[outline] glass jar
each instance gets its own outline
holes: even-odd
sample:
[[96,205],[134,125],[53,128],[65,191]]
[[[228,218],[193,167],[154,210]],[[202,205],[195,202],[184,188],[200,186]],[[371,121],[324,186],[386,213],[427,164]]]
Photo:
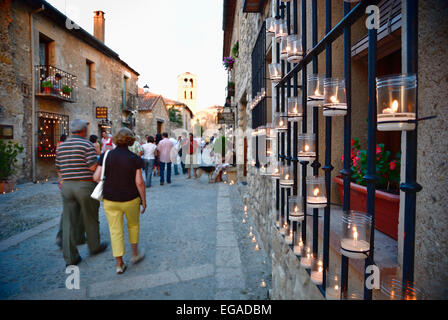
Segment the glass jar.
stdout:
[[289,48],[287,61],[290,63],[298,63],[302,60],[303,56],[302,38],[297,35],[294,34],[287,37],[288,47]]
[[284,38],[285,38],[288,36],[287,29],[287,22],[282,19],[277,19],[275,22],[275,38],[278,43]]
[[272,165],[271,177],[274,179],[280,179],[280,165],[278,163],[275,163],[273,164]]
[[287,37],[282,37],[280,43],[280,59],[283,60],[287,60],[288,56],[289,48],[289,44],[287,40]]
[[379,131],[407,131],[415,129],[415,125],[416,115],[415,111],[417,90],[417,79],[415,74],[406,75],[402,75],[379,77],[376,80],[377,96],[377,127]]
[[295,221],[300,222],[304,220],[303,200],[301,196],[297,195],[292,195],[288,197],[289,211],[289,220],[291,221]]
[[370,239],[371,221],[371,217],[364,213],[353,211],[345,211],[342,216],[342,226],[341,249],[341,254],[349,258],[356,259],[363,259],[367,258],[370,250]]
[[340,300],[341,298],[340,278],[339,275],[331,272],[327,272],[326,275],[326,289],[325,293],[327,301],[328,300]]
[[324,94],[323,96],[324,91],[323,82],[323,76],[319,76],[318,74],[312,74],[307,76],[307,88],[308,100],[307,104],[310,106],[320,106],[323,104]]
[[288,129],[287,113],[285,112],[275,112],[274,115],[274,125],[276,130],[281,132],[283,131],[287,131]]
[[280,177],[280,185],[284,187],[292,187],[294,183],[293,169],[294,168],[290,165],[285,164],[281,166]]
[[306,161],[310,162],[314,160],[316,157],[315,142],[316,138],[314,133],[311,133],[307,134],[299,134],[298,137],[298,157],[299,161]]
[[271,17],[270,17],[266,19],[266,34],[272,36],[276,35],[275,34],[275,18]]
[[315,176],[311,177],[307,177],[306,181],[307,187],[307,206],[310,208],[323,208],[327,206],[327,194],[326,190],[325,177],[320,177]]
[[287,98],[288,110],[288,121],[296,121],[300,120],[303,115],[303,106],[301,102],[301,98],[293,96],[294,97],[289,97]]
[[275,83],[280,81],[282,78],[281,64],[279,63],[270,63],[269,66],[270,80]]
[[324,81],[324,105],[323,114],[325,116],[345,116],[347,112],[346,94],[345,87],[345,81],[340,79],[334,78],[325,78]]
[[311,280],[314,284],[318,285],[322,285],[323,279],[323,260],[321,255],[320,255],[316,257],[313,257],[312,261],[311,272],[310,277],[311,275]]
[[306,244],[302,249],[301,257],[300,261],[300,265],[306,269],[310,269],[312,265],[312,260],[313,256],[310,245],[308,244]]
[[414,282],[407,281],[404,285],[403,282],[393,275],[388,275],[384,276],[381,276],[381,291],[387,299],[392,300],[421,300],[425,299],[422,291],[415,286]]
[[297,256],[301,256],[304,245],[303,241],[302,240],[301,234],[300,232],[296,232],[294,236],[294,246],[293,250],[295,255]]

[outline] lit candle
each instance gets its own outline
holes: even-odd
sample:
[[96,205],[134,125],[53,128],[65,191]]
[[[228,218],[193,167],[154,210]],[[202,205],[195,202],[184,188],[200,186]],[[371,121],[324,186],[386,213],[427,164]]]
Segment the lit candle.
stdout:
[[326,205],[327,199],[325,196],[318,195],[320,194],[320,190],[317,186],[313,191],[313,195],[311,196],[307,196],[307,203],[310,204],[310,208],[314,208],[319,207],[323,205]]
[[358,239],[359,235],[356,226],[353,226],[352,238],[343,238],[341,241],[341,253],[350,258],[359,259],[366,258],[365,254],[369,251],[370,247],[370,243],[364,240]]
[[246,222],[246,221],[243,217],[242,222],[244,225]]
[[321,285],[323,280],[323,271],[322,262],[323,261],[319,260],[317,270],[313,270],[311,273],[311,281],[316,284],[319,285]]
[[254,235],[252,238],[252,243],[256,243],[256,238]]
[[287,245],[291,245],[293,242],[293,233],[291,229],[289,233],[285,238],[285,242]]
[[266,286],[265,280],[263,279],[261,279],[261,284],[259,285],[263,288],[267,287]]
[[339,285],[333,285],[335,286],[327,287],[326,290],[326,299],[329,300],[339,300],[340,298],[340,289]]
[[300,262],[301,266],[307,269],[311,268],[311,257],[310,248],[307,248],[307,252],[305,256],[301,257],[301,261]]
[[303,243],[301,239],[298,243],[298,244],[295,245],[293,250],[295,255],[297,256],[301,256],[301,252],[303,248]]
[[255,251],[259,251],[260,249],[258,244],[257,243],[254,249]]

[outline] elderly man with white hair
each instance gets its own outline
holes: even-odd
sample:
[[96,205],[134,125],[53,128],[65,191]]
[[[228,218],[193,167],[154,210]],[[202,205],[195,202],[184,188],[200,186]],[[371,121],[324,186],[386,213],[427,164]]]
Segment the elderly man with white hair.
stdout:
[[61,179],[62,185],[61,189],[63,201],[62,228],[63,233],[62,246],[64,259],[67,265],[75,265],[82,261],[76,246],[78,245],[75,234],[77,225],[82,221],[87,237],[88,246],[91,254],[94,255],[104,251],[107,247],[108,243],[100,243],[99,224],[99,202],[91,198],[91,194],[97,184],[93,180],[93,175],[97,166],[97,155],[94,147],[92,143],[86,139],[87,133],[87,124],[85,120],[75,119],[70,124],[70,130],[73,135],[60,145],[57,150],[56,161],[56,168]]

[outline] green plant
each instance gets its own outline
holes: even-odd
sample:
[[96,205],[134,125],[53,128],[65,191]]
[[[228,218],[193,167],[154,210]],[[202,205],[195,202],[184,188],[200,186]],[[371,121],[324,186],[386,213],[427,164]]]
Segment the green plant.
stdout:
[[24,148],[20,145],[11,141],[7,143],[0,139],[0,181],[4,181],[8,179],[12,175],[15,173],[16,169],[17,157],[19,153],[23,152]]
[[168,110],[170,121],[171,122],[180,124],[184,123],[182,121],[182,117],[179,110],[174,107],[172,107]]
[[[386,150],[384,144],[377,144],[376,149],[376,173],[378,180],[376,185],[378,189],[382,189],[389,192],[398,193],[399,189],[400,179],[401,153],[397,153],[394,159],[391,156],[391,152]],[[367,184],[363,177],[367,174],[367,150],[361,148],[358,137],[351,140],[351,162],[352,160],[351,170],[353,171],[352,178],[355,183],[362,185],[367,185]],[[344,161],[344,157],[342,156],[340,161]]]
[[72,88],[68,87],[70,86],[64,85],[62,88],[62,92],[65,94],[70,94],[72,92]]
[[239,54],[239,41],[237,41],[232,48],[232,56],[234,59],[238,58]]
[[227,87],[230,89],[234,89],[235,87],[235,82],[229,81]]
[[46,81],[42,82],[42,87],[45,88],[53,88],[53,86],[51,82],[52,81]]

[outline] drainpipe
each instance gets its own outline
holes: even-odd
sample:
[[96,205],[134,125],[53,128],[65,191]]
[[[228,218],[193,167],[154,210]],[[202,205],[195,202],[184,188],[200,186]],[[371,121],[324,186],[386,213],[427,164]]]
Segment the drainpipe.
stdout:
[[32,139],[32,181],[36,183],[36,132],[37,134],[36,127],[36,101],[35,90],[35,86],[34,59],[34,42],[33,15],[42,12],[45,8],[43,4],[39,9],[32,11],[29,16],[29,21],[30,43],[30,61],[31,79],[32,109],[32,113],[31,117],[32,121],[31,127]]

